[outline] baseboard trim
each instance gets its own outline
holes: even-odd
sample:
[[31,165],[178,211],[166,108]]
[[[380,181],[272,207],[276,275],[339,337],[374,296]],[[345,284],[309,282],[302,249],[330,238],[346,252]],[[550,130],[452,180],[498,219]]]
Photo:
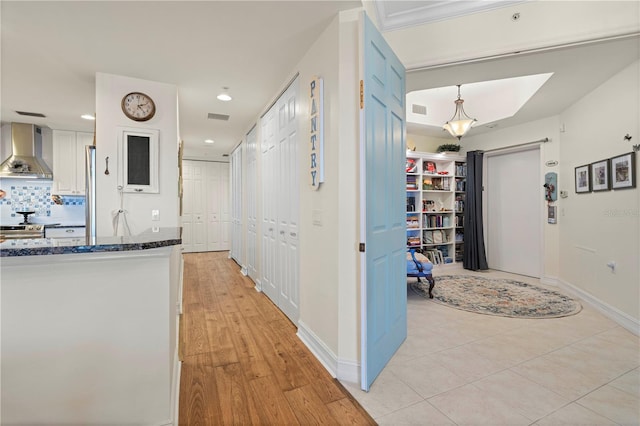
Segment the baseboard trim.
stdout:
[[324,342],[309,329],[303,321],[299,321],[297,335],[300,339],[331,375],[333,378],[337,378],[338,364],[338,360],[336,355],[328,348]]
[[174,355],[174,362],[172,378],[171,401],[171,421],[167,424],[177,426],[179,423],[179,401],[180,383],[182,362],[179,359],[178,348],[177,344]]
[[243,276],[247,276],[248,274],[248,272],[246,266],[242,265],[241,266],[240,272]]
[[545,277],[540,278],[540,283],[547,285],[554,286],[558,286],[559,282],[557,277],[547,276],[543,276]]
[[337,368],[337,380],[353,383],[359,385],[361,380],[361,374],[360,363],[349,360],[339,358]]
[[635,335],[640,336],[640,321],[610,305],[596,298],[589,293],[563,280],[559,279],[558,281],[559,287],[580,298],[600,312],[615,322]]

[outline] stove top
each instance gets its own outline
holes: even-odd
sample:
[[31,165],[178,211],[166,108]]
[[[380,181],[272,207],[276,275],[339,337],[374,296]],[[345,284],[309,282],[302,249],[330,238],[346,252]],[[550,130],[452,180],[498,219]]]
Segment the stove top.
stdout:
[[0,239],[11,239],[34,238],[40,238],[44,237],[44,225],[17,225],[13,226],[0,226]]

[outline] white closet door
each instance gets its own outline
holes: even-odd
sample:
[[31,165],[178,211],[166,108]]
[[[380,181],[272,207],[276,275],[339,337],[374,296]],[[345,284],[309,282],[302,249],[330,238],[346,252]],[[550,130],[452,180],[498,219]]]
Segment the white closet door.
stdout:
[[236,262],[242,266],[244,261],[242,251],[242,215],[243,203],[242,180],[242,159],[243,143],[236,148],[231,154],[229,163],[231,180],[230,184],[231,210],[231,256]]
[[544,203],[540,173],[540,150],[536,149],[486,156],[486,182],[487,230],[486,234],[487,244],[487,259],[489,268],[539,278],[541,274],[541,237],[542,225],[541,204]]
[[257,179],[257,150],[256,135],[257,131],[255,127],[247,134],[246,143],[247,171],[246,174],[247,178],[245,187],[246,191],[247,213],[247,231],[246,246],[247,244],[246,256],[247,270],[248,274],[254,281],[259,280],[257,262],[257,193],[256,189]]
[[287,90],[282,96],[279,102],[278,112],[278,134],[279,146],[281,195],[278,218],[279,230],[278,275],[280,279],[279,286],[280,291],[278,305],[293,322],[297,324],[299,314],[298,267],[298,185],[299,178],[298,173],[297,149],[298,145],[297,120],[297,80]]
[[219,167],[220,185],[219,189],[220,197],[219,204],[220,202],[220,246],[219,250],[229,250],[230,246],[231,216],[230,189],[230,171],[228,163],[218,163]]
[[184,184],[182,227],[183,225],[183,247],[185,252],[199,252],[207,250],[206,215],[206,206],[203,195],[203,184],[205,179],[206,169],[206,163],[194,161],[183,161],[183,186]]
[[262,188],[262,206],[261,287],[267,296],[297,325],[299,311],[298,234],[299,230],[298,173],[298,138],[297,83],[296,79],[262,119],[261,162]]
[[208,204],[207,225],[207,251],[214,251],[222,250],[221,233],[221,203],[224,195],[219,192],[222,190],[220,172],[220,163],[207,163],[206,193],[205,198]]
[[275,137],[274,128],[275,107],[273,107],[263,116],[262,125],[262,139],[261,143],[262,159],[261,163],[262,171],[262,186],[261,191],[262,199],[262,216],[261,231],[262,235],[261,250],[261,290],[273,301],[277,304],[278,294],[275,282],[276,241],[276,195],[281,188],[277,188],[277,182],[275,178],[277,169],[277,148],[274,141]]

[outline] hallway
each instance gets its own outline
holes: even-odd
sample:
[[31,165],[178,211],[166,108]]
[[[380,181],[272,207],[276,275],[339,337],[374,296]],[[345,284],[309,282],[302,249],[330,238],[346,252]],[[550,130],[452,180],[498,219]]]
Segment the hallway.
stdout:
[[182,367],[179,414],[180,425],[285,425],[332,424],[371,425],[375,423],[338,381],[332,378],[324,368],[296,336],[296,328],[271,302],[265,295],[256,291],[253,282],[240,274],[238,265],[228,258],[228,252],[184,254],[183,313],[180,336]]

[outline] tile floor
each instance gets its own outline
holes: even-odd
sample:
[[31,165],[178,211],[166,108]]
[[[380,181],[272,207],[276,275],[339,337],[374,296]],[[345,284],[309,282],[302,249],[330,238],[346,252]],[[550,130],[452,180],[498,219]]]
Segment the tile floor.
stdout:
[[[470,313],[434,303],[417,295],[408,289],[408,338],[366,394],[354,383],[343,383],[354,396],[380,425],[640,425],[640,339],[583,302],[583,310],[575,316],[553,319],[514,319]],[[539,285],[539,280],[495,271],[480,273],[486,276],[515,279]],[[444,266],[433,274],[474,274],[457,266]]]

